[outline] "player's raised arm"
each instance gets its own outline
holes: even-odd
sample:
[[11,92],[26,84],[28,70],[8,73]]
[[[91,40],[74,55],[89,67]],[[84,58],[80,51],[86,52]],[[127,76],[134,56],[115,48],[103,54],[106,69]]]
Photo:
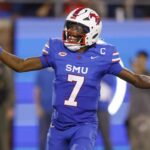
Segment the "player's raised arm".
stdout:
[[124,80],[132,84],[136,87],[145,89],[149,89],[150,87],[150,76],[144,75],[136,74],[133,72],[126,69],[124,69],[119,73],[118,77],[119,77]]
[[24,59],[18,58],[18,57],[14,55],[9,53],[1,48],[0,49],[0,60],[8,66],[14,70],[18,72],[25,72],[33,70],[38,70],[42,68],[42,65],[39,57],[36,57]]

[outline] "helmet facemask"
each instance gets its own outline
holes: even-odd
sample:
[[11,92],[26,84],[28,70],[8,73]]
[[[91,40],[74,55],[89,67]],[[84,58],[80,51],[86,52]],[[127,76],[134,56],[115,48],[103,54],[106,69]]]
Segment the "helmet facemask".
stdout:
[[76,51],[80,49],[81,48],[86,46],[85,39],[86,39],[86,35],[89,31],[89,28],[79,23],[77,23],[68,21],[65,23],[65,27],[63,33],[63,40],[64,44],[68,49],[72,51]]

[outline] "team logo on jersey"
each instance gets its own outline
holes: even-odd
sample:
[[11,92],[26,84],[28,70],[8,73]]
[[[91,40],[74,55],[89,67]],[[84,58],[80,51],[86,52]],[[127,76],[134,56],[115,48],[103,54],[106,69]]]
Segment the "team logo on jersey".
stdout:
[[78,66],[73,65],[69,64],[67,64],[66,67],[65,71],[66,70],[67,72],[71,72],[81,74],[87,74],[88,72],[89,67],[88,69],[88,67]]
[[67,53],[65,52],[60,52],[57,54],[63,57],[67,55]]

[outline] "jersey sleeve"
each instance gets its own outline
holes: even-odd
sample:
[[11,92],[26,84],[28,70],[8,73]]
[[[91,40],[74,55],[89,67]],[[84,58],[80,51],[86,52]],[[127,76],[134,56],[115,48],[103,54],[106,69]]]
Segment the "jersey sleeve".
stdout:
[[52,67],[53,63],[53,58],[54,60],[53,53],[54,48],[52,47],[54,47],[53,44],[53,40],[51,39],[49,39],[48,42],[47,42],[42,50],[42,56],[40,58],[41,62],[43,66],[43,68],[50,67]]
[[112,74],[117,76],[123,69],[123,66],[121,64],[121,59],[119,53],[116,49],[115,47],[111,54],[111,64],[108,70],[108,74]]

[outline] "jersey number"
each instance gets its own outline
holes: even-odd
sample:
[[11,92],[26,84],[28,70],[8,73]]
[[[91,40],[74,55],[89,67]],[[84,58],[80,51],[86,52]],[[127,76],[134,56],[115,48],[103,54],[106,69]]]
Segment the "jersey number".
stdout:
[[74,87],[68,100],[65,100],[64,103],[66,105],[73,106],[77,106],[77,103],[76,98],[79,92],[81,87],[82,87],[84,81],[84,77],[80,76],[72,75],[69,74],[68,77],[68,81],[71,82],[75,81],[76,83]]

